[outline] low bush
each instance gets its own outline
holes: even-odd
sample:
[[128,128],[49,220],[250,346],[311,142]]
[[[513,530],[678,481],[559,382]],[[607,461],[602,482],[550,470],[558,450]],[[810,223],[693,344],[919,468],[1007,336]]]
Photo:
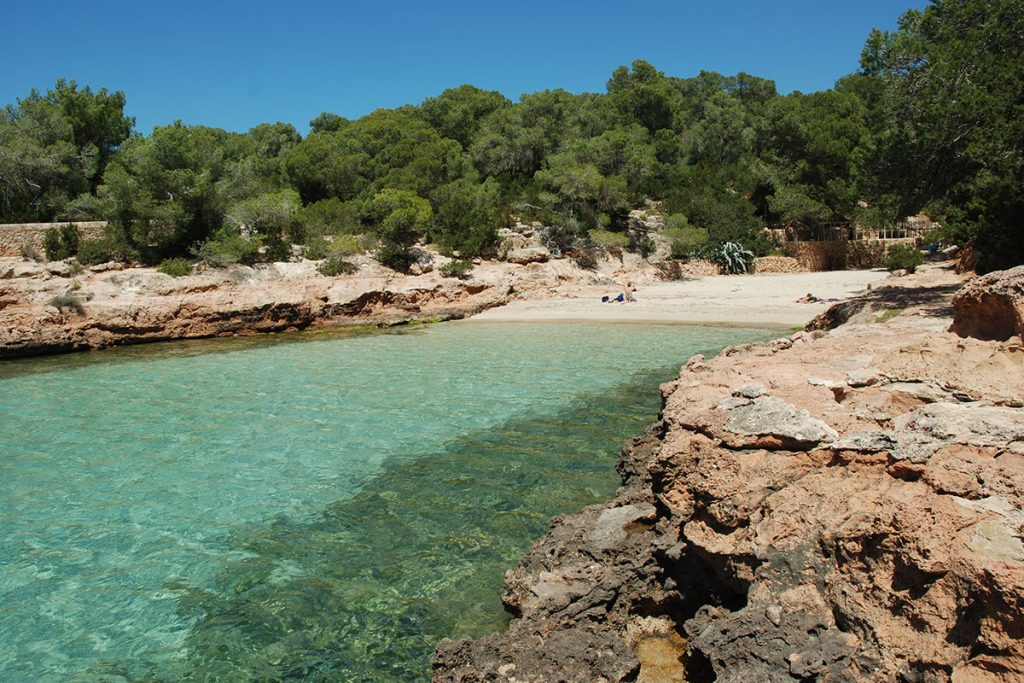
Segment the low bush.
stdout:
[[320,260],[328,257],[331,251],[332,242],[324,237],[320,236],[308,240],[304,248],[303,253],[304,257],[310,260]]
[[350,262],[345,260],[343,255],[339,254],[333,254],[321,263],[317,269],[321,274],[329,277],[333,277],[355,273],[359,268]]
[[157,271],[173,277],[182,277],[192,274],[193,264],[184,258],[172,258],[163,260],[157,267]]
[[378,250],[376,258],[381,264],[396,271],[403,273],[407,273],[415,258],[411,253],[408,248],[401,245],[395,244],[384,243]]
[[200,244],[194,253],[203,262],[213,266],[220,267],[236,264],[252,264],[259,258],[263,240],[262,236],[257,234],[248,237],[236,232],[224,230],[220,230],[204,242]]
[[890,245],[883,265],[890,271],[901,270],[905,270],[909,273],[915,272],[916,268],[924,262],[924,256],[917,248],[910,244],[898,244]]
[[683,259],[691,257],[694,251],[706,243],[710,236],[706,229],[690,225],[682,215],[674,214],[666,217],[665,221],[666,227],[662,232],[663,236],[671,240],[671,253],[673,259]]
[[66,309],[72,310],[79,315],[85,315],[85,310],[79,298],[67,291],[66,293],[55,296],[49,301],[50,305],[54,306],[63,314]]
[[123,242],[110,235],[98,239],[82,241],[78,249],[77,260],[84,265],[93,265],[112,261],[129,262],[137,259],[137,254]]
[[20,246],[19,252],[22,259],[26,261],[37,261],[39,257],[38,253],[31,242],[25,242]]
[[607,230],[595,230],[588,231],[588,238],[598,247],[608,250],[619,250],[626,249],[629,245],[630,240],[627,234],[619,232],[615,232]]
[[468,279],[474,266],[472,262],[464,260],[454,260],[441,267],[439,271],[443,277],[454,277],[460,279]]
[[80,236],[76,227],[72,223],[58,227],[54,226],[47,229],[44,235],[43,242],[44,251],[48,260],[63,260],[77,254],[80,246]]

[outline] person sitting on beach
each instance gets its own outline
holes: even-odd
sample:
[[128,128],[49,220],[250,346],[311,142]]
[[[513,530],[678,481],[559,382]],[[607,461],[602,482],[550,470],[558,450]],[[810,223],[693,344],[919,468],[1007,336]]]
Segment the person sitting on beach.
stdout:
[[604,303],[627,302],[638,302],[634,295],[636,290],[634,285],[632,282],[628,282],[623,292],[616,295],[603,295],[601,301]]
[[624,298],[626,302],[638,302],[634,295],[636,290],[634,285],[632,282],[628,282],[625,288],[624,293]]

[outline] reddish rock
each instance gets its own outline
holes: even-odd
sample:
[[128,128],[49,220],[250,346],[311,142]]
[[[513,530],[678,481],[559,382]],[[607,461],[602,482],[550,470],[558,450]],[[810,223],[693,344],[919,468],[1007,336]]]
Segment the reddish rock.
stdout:
[[1024,336],[1024,265],[1012,269],[994,272],[972,279],[953,298],[955,313],[951,331],[962,337],[972,337],[985,340],[1007,340],[1014,336]]
[[[658,680],[638,640],[629,636],[644,619],[670,625],[686,650],[677,654],[690,680],[749,681],[1024,681],[1024,347],[1019,343],[962,339],[946,332],[955,277],[939,282],[903,277],[900,295],[909,303],[904,313],[883,323],[873,317],[842,325],[825,336],[800,333],[772,343],[730,348],[714,359],[692,358],[675,381],[663,385],[664,405],[659,421],[624,450],[619,465],[624,484],[615,501],[554,521],[551,530],[507,576],[504,599],[516,617],[507,632],[475,641],[443,642],[435,659],[435,681],[593,681]],[[914,293],[915,282],[928,288],[926,297]]]

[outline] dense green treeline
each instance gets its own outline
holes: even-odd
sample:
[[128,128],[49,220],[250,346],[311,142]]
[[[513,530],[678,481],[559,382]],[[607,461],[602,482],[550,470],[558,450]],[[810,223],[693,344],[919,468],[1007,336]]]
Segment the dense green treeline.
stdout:
[[[604,94],[573,94],[560,90],[526,94],[516,101],[464,84],[414,106],[378,111],[354,121],[327,112],[315,118],[305,139],[289,124],[262,124],[243,134],[175,123],[143,136],[131,133],[133,122],[123,114],[125,95],[60,82],[45,95],[34,92],[0,114],[0,222],[102,218],[111,222],[106,239],[80,245],[84,261],[117,257],[153,263],[169,257],[196,255],[217,263],[288,257],[291,243],[307,245],[308,252],[326,257],[334,249],[377,248],[380,260],[400,270],[409,263],[409,246],[424,239],[467,257],[494,250],[497,228],[515,217],[553,225],[566,240],[628,231],[628,212],[650,200],[661,201],[670,231],[686,249],[733,240],[761,254],[772,248],[762,229],[769,224],[813,226],[838,220],[879,226],[924,209],[942,222],[949,239],[978,239],[989,269],[1024,261],[1021,221],[1024,130],[1021,95],[1024,78],[1024,6],[1012,0],[938,1],[922,12],[907,12],[895,33],[872,32],[862,54],[862,71],[839,80],[831,91],[779,96],[773,82],[743,73],[731,77],[705,71],[693,78],[674,78],[641,60],[612,72]],[[643,236],[623,235],[623,243],[642,251]]]

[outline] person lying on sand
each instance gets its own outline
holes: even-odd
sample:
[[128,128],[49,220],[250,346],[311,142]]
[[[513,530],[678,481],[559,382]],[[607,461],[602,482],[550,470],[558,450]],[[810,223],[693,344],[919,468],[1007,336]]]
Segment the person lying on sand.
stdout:
[[796,303],[834,303],[839,301],[839,299],[831,298],[819,298],[808,292],[806,295],[795,300]]

